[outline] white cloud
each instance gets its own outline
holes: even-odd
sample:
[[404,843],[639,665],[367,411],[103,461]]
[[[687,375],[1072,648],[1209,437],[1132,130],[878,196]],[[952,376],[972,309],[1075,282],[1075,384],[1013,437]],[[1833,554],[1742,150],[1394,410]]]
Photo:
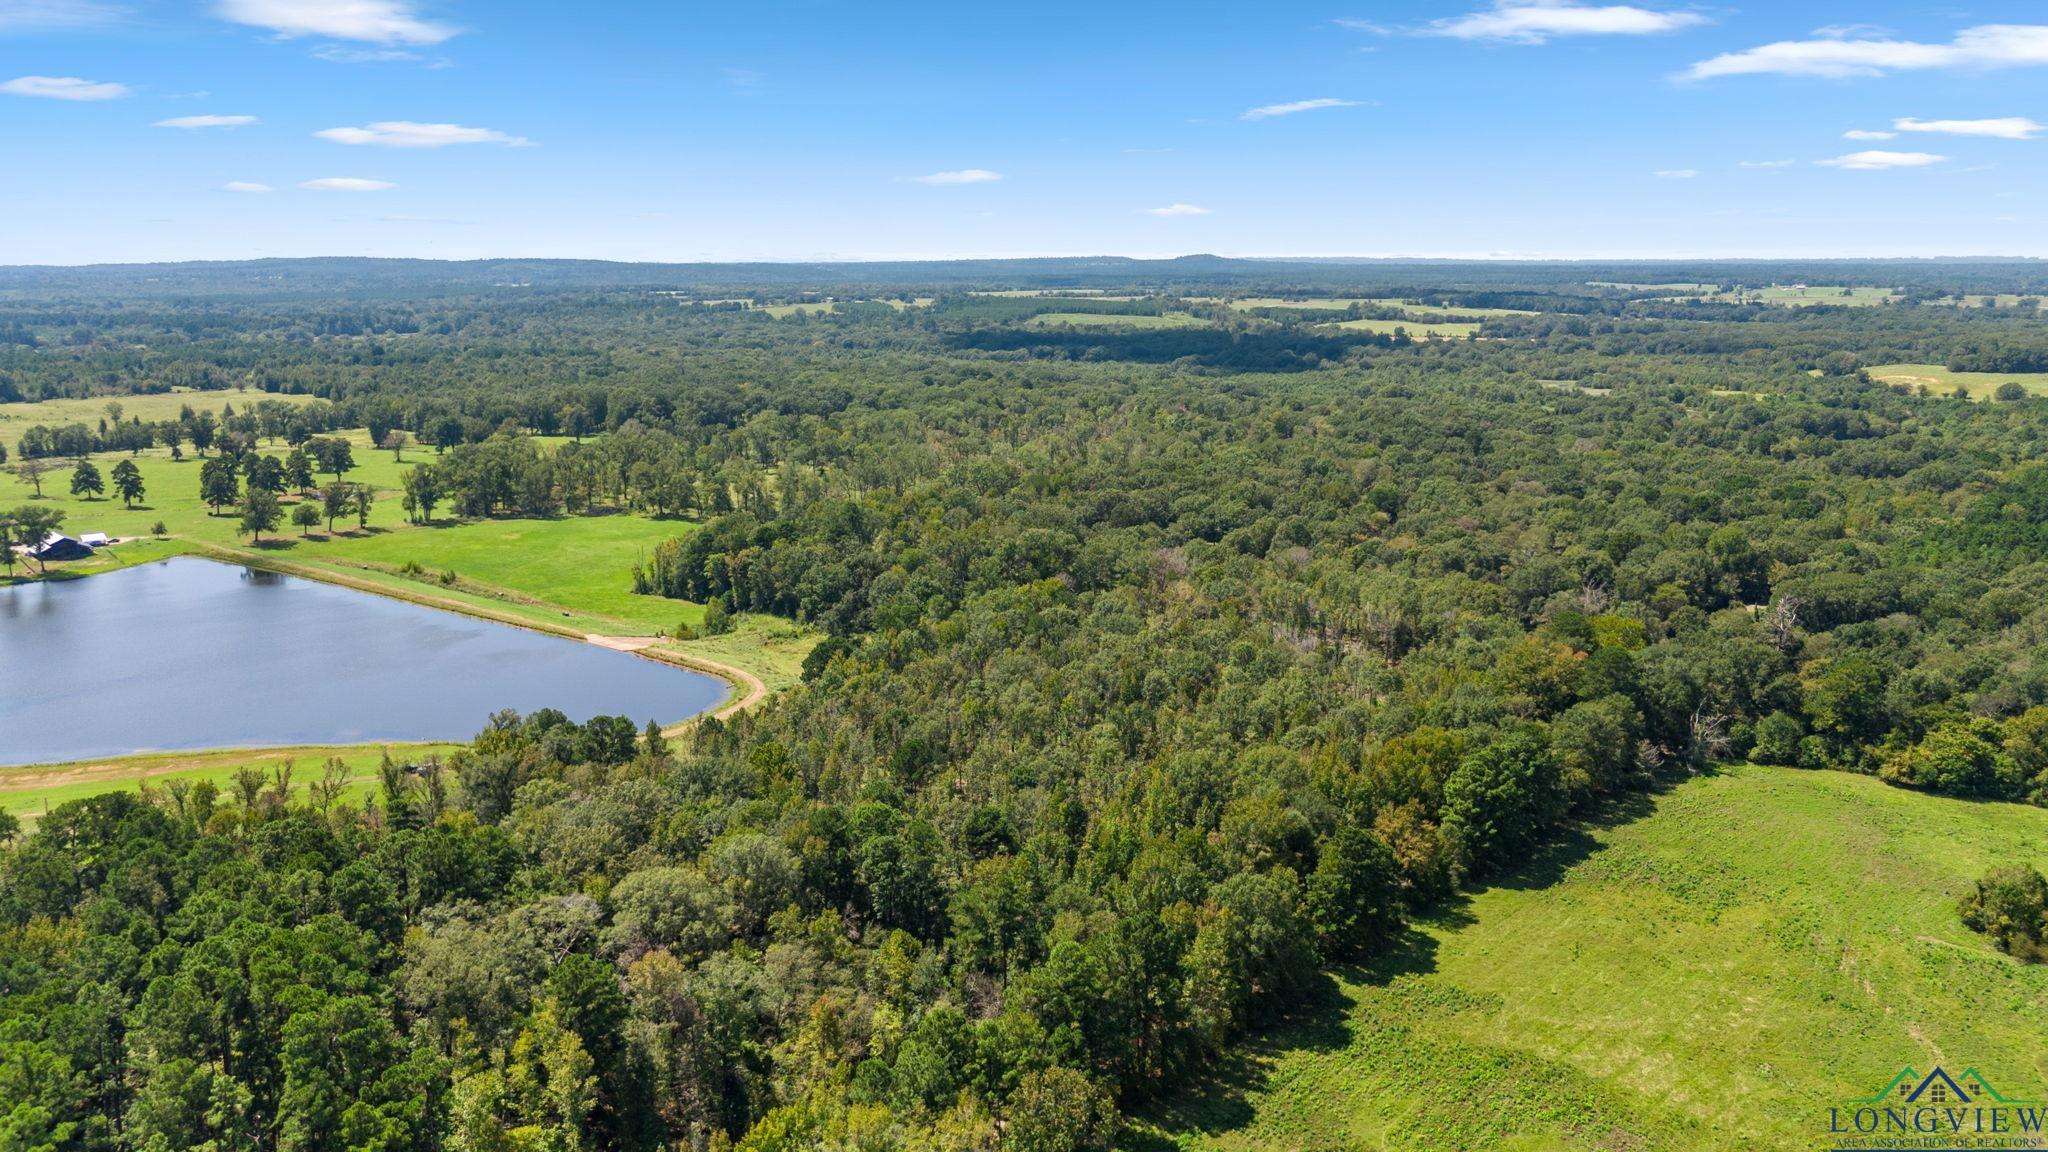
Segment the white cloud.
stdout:
[[229,181],[221,186],[222,191],[237,193],[254,194],[270,193],[274,190],[270,185],[255,182],[237,181]]
[[984,169],[974,168],[968,169],[936,172],[921,176],[905,178],[912,182],[930,185],[962,185],[997,182],[1005,178],[1002,174]]
[[126,9],[92,0],[0,0],[0,32],[106,24],[126,15]]
[[258,117],[251,115],[229,115],[203,114],[170,118],[156,122],[153,126],[166,128],[185,129],[198,129],[222,127],[231,128],[259,123]]
[[314,135],[321,139],[348,145],[373,145],[397,148],[437,148],[451,145],[496,143],[511,146],[529,146],[531,141],[495,130],[442,123],[422,123],[406,121],[381,121],[362,127],[339,127],[317,131]]
[[1887,169],[1921,167],[1944,162],[1948,157],[1931,153],[1869,150],[1815,162],[1821,165],[1849,170],[1883,170]]
[[302,182],[299,187],[303,189],[319,191],[374,192],[396,188],[395,184],[388,182],[368,179],[347,177],[330,177],[310,180]]
[[1794,166],[1796,161],[1788,159],[1781,160],[1745,161],[1738,162],[1739,167],[1751,169],[1780,169]]
[[1646,35],[1667,33],[1707,23],[1706,17],[1694,12],[1659,11],[1628,5],[1590,5],[1567,0],[1498,0],[1490,10],[1437,20],[1417,30],[1422,34],[1480,40],[1501,40],[1527,44],[1541,44],[1553,37],[1591,35]]
[[1889,131],[1853,129],[1843,132],[1843,138],[1854,141],[1884,141],[1896,138],[1897,133]]
[[1186,203],[1175,203],[1162,207],[1141,209],[1139,213],[1159,217],[1185,217],[1211,214],[1209,209]]
[[437,44],[457,34],[456,27],[422,18],[408,0],[219,0],[215,10],[220,17],[236,23],[267,29],[285,38],[313,35],[384,44]]
[[79,101],[96,101],[120,98],[129,95],[129,88],[119,83],[94,81],[72,77],[22,76],[0,84],[0,92],[22,96]]
[[1359,106],[1361,102],[1334,98],[1318,98],[1305,100],[1261,106],[1250,109],[1241,114],[1240,120],[1257,120],[1290,115],[1321,109]]
[[1679,180],[1696,178],[1699,173],[1694,169],[1667,169],[1657,171],[1652,174],[1659,179]]
[[2048,64],[2048,25],[1982,25],[1961,30],[1949,44],[1933,44],[1888,38],[1824,36],[1813,40],[1778,42],[1714,57],[1693,65],[1682,76],[1695,80],[1734,75],[1769,74],[1837,78],[1881,76],[1894,71],[1942,69],[1990,69]]
[[1958,119],[1924,120],[1908,117],[1893,120],[1893,127],[1903,132],[1931,133],[2019,140],[2030,139],[2044,131],[2048,131],[2048,127],[2026,117],[2011,117],[1965,120]]

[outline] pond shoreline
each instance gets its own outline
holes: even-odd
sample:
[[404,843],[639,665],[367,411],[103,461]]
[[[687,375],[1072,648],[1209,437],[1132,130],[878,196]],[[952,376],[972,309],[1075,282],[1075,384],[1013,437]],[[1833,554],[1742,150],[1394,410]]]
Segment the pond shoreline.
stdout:
[[[745,669],[709,658],[659,649],[659,636],[616,636],[596,634],[421,591],[398,588],[324,568],[279,559],[251,550],[173,537],[178,554],[222,564],[270,572],[560,639],[569,639],[710,677],[724,684],[725,696],[718,703],[661,729],[666,737],[684,734],[706,717],[723,719],[763,702],[770,693],[760,677]],[[167,754],[194,759],[245,754],[262,760],[275,759],[280,751],[307,747],[297,742],[224,745],[175,751],[153,750],[0,767],[0,801],[21,781],[60,773],[99,776],[114,786],[167,773],[162,761]],[[417,750],[448,747],[446,740],[371,741],[320,745],[323,750],[350,752]],[[53,578],[64,583],[127,570],[133,564],[103,570],[11,581],[13,585],[37,583]],[[534,599],[533,605],[569,614],[562,606]],[[141,563],[172,558],[164,555]]]
[[[281,560],[256,552],[203,542],[181,541],[191,549],[189,554],[226,563],[234,563],[365,592],[408,603],[578,641],[707,674],[725,682],[734,693],[716,707],[663,729],[665,735],[681,732],[706,716],[722,719],[759,703],[767,696],[766,684],[750,671],[726,663],[655,648],[657,637],[609,637],[545,623],[511,613],[496,612],[461,600],[392,587],[374,581],[354,579],[330,569]],[[633,647],[621,646],[618,641],[645,642]],[[557,604],[548,607],[567,612]]]

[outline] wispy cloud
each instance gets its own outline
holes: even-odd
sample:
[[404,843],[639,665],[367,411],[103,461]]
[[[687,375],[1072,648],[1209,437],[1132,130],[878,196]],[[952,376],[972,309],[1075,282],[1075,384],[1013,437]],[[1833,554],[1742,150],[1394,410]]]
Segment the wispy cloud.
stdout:
[[1361,106],[1359,101],[1325,97],[1259,106],[1247,110],[1240,115],[1241,120],[1253,121],[1297,114],[1305,112],[1324,109]]
[[383,44],[436,44],[455,36],[460,29],[421,17],[413,4],[402,0],[219,0],[214,10],[221,18],[240,24],[267,29],[282,37],[321,36]]
[[327,44],[310,53],[316,58],[333,63],[356,65],[414,63],[430,68],[444,68],[452,66],[452,62],[444,56],[427,56],[411,50],[396,48],[368,48],[339,44]]
[[299,187],[303,189],[319,191],[372,192],[388,190],[397,187],[394,183],[376,180],[350,177],[330,177],[310,180],[302,182]]
[[1982,25],[1961,30],[1950,43],[1939,44],[1865,35],[1827,36],[1809,40],[1782,41],[1718,56],[1692,65],[1682,76],[1694,80],[1739,75],[1768,74],[1838,78],[1881,76],[1891,72],[1942,69],[1994,69],[2048,64],[2048,25]]
[[99,101],[121,98],[130,94],[130,90],[121,83],[95,81],[74,77],[32,76],[19,77],[0,84],[0,92],[21,96],[77,101]]
[[380,121],[361,127],[340,127],[321,130],[314,133],[317,138],[348,145],[370,145],[395,148],[424,149],[466,144],[500,144],[508,146],[530,146],[532,141],[496,130],[443,123],[424,123],[405,121]]
[[2048,126],[2024,117],[1924,120],[1908,117],[1893,120],[1893,127],[1902,132],[1929,133],[2020,140],[2030,139],[2044,131],[2048,131]]
[[973,168],[957,170],[941,171],[920,176],[904,178],[909,182],[938,186],[953,185],[963,185],[998,182],[1004,179],[1002,174],[985,169]]
[[1186,203],[1177,203],[1161,207],[1139,209],[1141,214],[1159,217],[1185,217],[1206,215],[1211,213],[1210,209]]
[[1687,169],[1672,169],[1658,170],[1652,174],[1659,179],[1676,180],[1686,180],[1696,178],[1699,174],[1696,169],[1685,168]]
[[221,186],[221,190],[226,192],[248,194],[258,194],[269,193],[275,190],[270,185],[256,182],[238,181],[229,181]]
[[1750,169],[1780,169],[1792,167],[1796,164],[1796,160],[1786,159],[1780,160],[1744,161],[1738,163],[1739,167]]
[[128,14],[125,8],[92,0],[0,0],[0,33],[41,29],[94,26],[110,23]]
[[1897,132],[1878,130],[1851,129],[1843,133],[1843,138],[1854,141],[1884,141],[1896,138]]
[[253,115],[232,115],[203,114],[169,118],[155,122],[154,127],[192,130],[211,128],[233,128],[259,123],[259,118]]
[[1885,170],[1889,169],[1923,167],[1944,162],[1948,157],[1931,153],[1878,150],[1869,150],[1815,162],[1821,165],[1849,170]]
[[1413,30],[1418,34],[1477,40],[1495,40],[1539,45],[1554,37],[1601,35],[1653,35],[1673,32],[1707,23],[1707,17],[1690,11],[1663,11],[1628,5],[1593,5],[1564,0],[1498,0],[1490,9],[1432,21]]

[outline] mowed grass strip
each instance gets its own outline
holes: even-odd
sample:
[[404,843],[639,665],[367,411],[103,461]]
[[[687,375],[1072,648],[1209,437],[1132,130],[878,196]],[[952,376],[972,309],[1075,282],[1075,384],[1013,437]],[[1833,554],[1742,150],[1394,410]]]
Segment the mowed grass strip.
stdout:
[[1303,1149],[1736,1149],[1821,1147],[1833,1103],[1879,1091],[1903,1066],[1976,1068],[2008,1097],[2048,1099],[2048,969],[2004,958],[1959,924],[1955,901],[1994,864],[2048,865],[2048,810],[1929,797],[1849,774],[1741,766],[1620,807],[1609,823],[1589,825],[1522,869],[1418,926],[1393,956],[1335,981],[1328,1007],[1309,1012],[1227,1065],[1209,1088],[1146,1115],[1127,1140],[1129,1148],[1293,1152]]

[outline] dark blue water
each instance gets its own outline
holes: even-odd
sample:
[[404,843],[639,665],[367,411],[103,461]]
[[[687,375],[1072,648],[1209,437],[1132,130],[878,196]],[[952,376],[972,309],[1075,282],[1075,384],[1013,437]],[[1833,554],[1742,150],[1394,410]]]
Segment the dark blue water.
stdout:
[[715,707],[728,691],[720,680],[637,656],[308,580],[190,558],[174,559],[79,580],[0,587],[0,764],[17,765],[151,751],[243,746],[469,739],[496,709],[558,708],[579,722],[600,713],[671,724]]

